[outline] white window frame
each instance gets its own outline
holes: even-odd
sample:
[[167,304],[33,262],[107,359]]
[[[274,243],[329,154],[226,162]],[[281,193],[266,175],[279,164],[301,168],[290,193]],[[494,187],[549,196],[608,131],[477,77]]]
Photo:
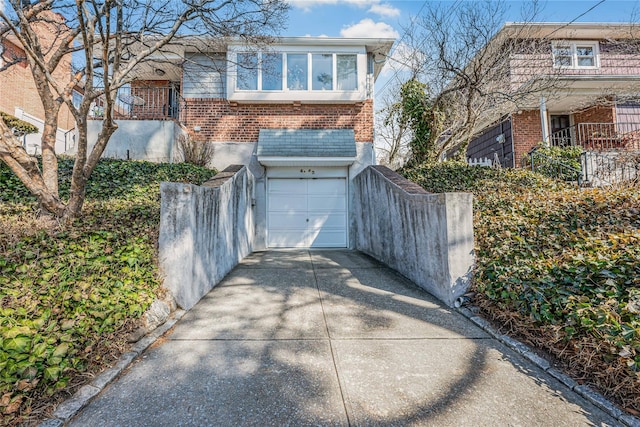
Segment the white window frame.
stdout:
[[[238,68],[236,55],[240,53],[259,52],[243,45],[231,46],[227,53],[227,65],[225,93],[228,100],[243,103],[299,102],[306,103],[328,102],[341,103],[361,102],[370,98],[367,81],[373,77],[369,73],[368,63],[369,59],[365,46],[356,45],[320,46],[312,46],[292,44],[279,46],[274,49],[267,49],[259,53],[282,55],[283,66],[282,79],[282,90],[263,90],[263,83],[261,74],[258,83],[258,90],[241,90],[237,88],[237,74]],[[310,67],[311,55],[317,53],[330,53],[334,55],[333,65],[334,81],[334,90],[312,90],[312,70],[307,74],[307,90],[289,90],[287,80],[287,54],[305,54]],[[337,78],[337,55],[354,55],[356,64],[356,87],[352,89],[338,89]],[[260,68],[257,73],[263,74]]]
[[[235,91],[242,92],[253,92],[261,90],[261,64],[262,56],[261,52],[249,51],[241,51],[236,53],[236,59],[237,63],[235,64],[236,70],[235,87]],[[256,55],[256,61],[257,65],[256,74],[256,89],[242,89],[238,87],[240,71],[240,68],[244,68],[239,62],[237,58],[240,55]]]
[[[557,41],[552,43],[552,57],[553,67],[557,69],[596,69],[600,68],[599,53],[599,45],[598,41],[588,41],[573,40],[569,41]],[[592,47],[594,56],[593,55],[594,64],[589,66],[582,66],[578,64],[578,58],[577,51],[578,47]],[[571,65],[560,65],[556,64],[556,60],[555,49],[560,47],[568,47],[571,52]]]
[[[258,58],[258,91],[268,93],[276,93],[285,91],[286,89],[285,85],[286,81],[286,77],[285,73],[286,67],[286,56],[281,52],[264,52],[260,51]],[[281,89],[263,89],[263,71],[264,57],[269,55],[279,55],[282,68],[280,71]]]
[[[343,92],[357,92],[361,90],[360,83],[357,78],[358,74],[358,54],[349,52],[328,52],[324,51],[302,52],[293,51],[263,52],[238,51],[235,55],[246,54],[255,54],[257,57],[257,89],[240,89],[238,86],[238,79],[236,78],[234,83],[236,92],[263,92],[267,93],[288,92],[334,92],[338,93]],[[307,89],[300,90],[288,89],[287,66],[287,54],[306,54],[307,58]],[[263,90],[263,55],[267,54],[276,55],[281,55],[282,73],[282,90]],[[313,55],[332,55],[332,85],[333,89],[327,90],[313,89]],[[337,89],[338,85],[337,64],[338,55],[345,56],[351,55],[355,57],[356,86],[354,89],[342,90]],[[240,64],[236,64],[236,69],[240,68]]]

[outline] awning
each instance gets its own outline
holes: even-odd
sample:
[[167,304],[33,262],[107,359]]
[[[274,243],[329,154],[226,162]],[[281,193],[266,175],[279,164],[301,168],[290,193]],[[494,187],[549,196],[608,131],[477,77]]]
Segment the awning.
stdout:
[[347,166],[352,164],[356,158],[355,136],[353,129],[329,129],[325,130],[307,129],[260,129],[257,151],[258,162],[266,166]]

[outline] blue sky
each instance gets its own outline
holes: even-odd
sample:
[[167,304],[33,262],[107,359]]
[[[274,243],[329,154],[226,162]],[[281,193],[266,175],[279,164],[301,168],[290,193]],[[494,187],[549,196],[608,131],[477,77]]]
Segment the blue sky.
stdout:
[[[400,39],[410,19],[422,11],[425,1],[419,0],[288,0],[292,7],[289,14],[288,27],[282,31],[282,36],[371,37],[391,37]],[[591,0],[587,1],[567,0],[563,1],[539,0],[540,12],[535,21],[567,22],[575,20],[579,22],[630,22],[634,9],[640,17],[640,0]],[[506,1],[508,21],[523,21],[522,11],[523,1]],[[376,82],[376,97],[391,86],[386,83],[394,72],[387,66]],[[455,7],[456,3],[474,0],[446,0],[441,2],[443,7]]]
[[[289,16],[288,28],[284,30],[282,35],[297,36],[362,37],[391,37],[401,35],[403,26],[420,11],[424,4],[422,0],[289,0],[292,6]],[[577,20],[581,22],[628,22],[634,7],[640,7],[635,0],[606,0]],[[541,1],[542,11],[539,17],[541,21],[569,22],[601,1]],[[513,21],[522,21],[520,11],[523,1],[508,1],[508,20]],[[441,3],[454,5],[456,1],[450,0]]]

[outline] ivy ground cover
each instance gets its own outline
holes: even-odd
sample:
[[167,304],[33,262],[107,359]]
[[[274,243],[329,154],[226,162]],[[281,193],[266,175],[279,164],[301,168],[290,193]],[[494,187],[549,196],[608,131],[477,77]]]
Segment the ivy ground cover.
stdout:
[[[89,181],[83,217],[66,227],[37,220],[37,202],[4,165],[0,162],[0,412],[4,424],[28,424],[42,417],[49,404],[66,397],[94,373],[116,358],[126,347],[125,334],[161,290],[156,260],[159,217],[159,185],[161,181],[201,183],[214,175],[214,171],[183,164],[158,164],[109,160],[101,160]],[[72,159],[60,159],[60,191],[63,198],[68,194]]]
[[579,382],[590,384],[634,415],[640,414],[640,186],[636,185],[613,189],[582,189],[556,182],[526,170],[491,169],[450,162],[431,166],[418,167],[401,171],[408,178],[432,192],[465,191],[474,193],[474,230],[476,242],[475,302],[502,331],[514,334],[549,355]]

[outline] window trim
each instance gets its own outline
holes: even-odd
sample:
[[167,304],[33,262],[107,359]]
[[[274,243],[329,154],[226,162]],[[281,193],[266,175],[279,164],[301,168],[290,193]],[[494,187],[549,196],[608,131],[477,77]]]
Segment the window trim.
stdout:
[[[358,77],[358,52],[328,51],[291,51],[287,50],[277,51],[243,51],[239,50],[235,52],[235,60],[236,75],[234,85],[234,92],[239,93],[286,93],[290,94],[301,93],[317,93],[321,92],[330,93],[357,93],[361,91],[360,84]],[[306,55],[307,59],[307,88],[301,90],[289,89],[288,84],[288,54]],[[313,89],[313,55],[332,55],[332,89],[329,90]],[[238,87],[239,66],[237,56],[243,54],[257,54],[257,89],[242,89]],[[281,74],[282,80],[282,89],[268,90],[263,89],[263,57],[266,55],[281,55],[282,70]],[[339,90],[337,68],[338,56],[353,56],[355,59],[355,72],[356,80],[354,89]]]
[[[285,70],[286,66],[286,56],[281,52],[268,52],[260,51],[258,58],[258,83],[256,91],[260,92],[269,93],[274,93],[285,92],[286,90],[285,84],[286,82]],[[280,63],[282,67],[280,71],[280,89],[263,89],[263,75],[264,69],[263,65],[265,60],[264,58],[270,55],[280,55]],[[248,92],[256,92],[254,91],[245,91]]]
[[[571,69],[575,70],[580,69],[596,69],[600,68],[599,49],[599,41],[568,40],[552,41],[552,58],[553,68],[558,69]],[[594,65],[582,66],[578,64],[578,47],[591,47],[593,50],[593,57]],[[556,55],[555,50],[561,47],[567,47],[570,49],[571,65],[560,65],[556,64]]]
[[[238,51],[235,56],[235,91],[242,92],[253,92],[261,90],[261,52],[247,51]],[[257,66],[255,70],[256,72],[256,89],[243,89],[239,87],[240,77],[240,69],[251,70],[244,67],[240,64],[240,60],[237,58],[241,55],[256,55],[256,62]]]

